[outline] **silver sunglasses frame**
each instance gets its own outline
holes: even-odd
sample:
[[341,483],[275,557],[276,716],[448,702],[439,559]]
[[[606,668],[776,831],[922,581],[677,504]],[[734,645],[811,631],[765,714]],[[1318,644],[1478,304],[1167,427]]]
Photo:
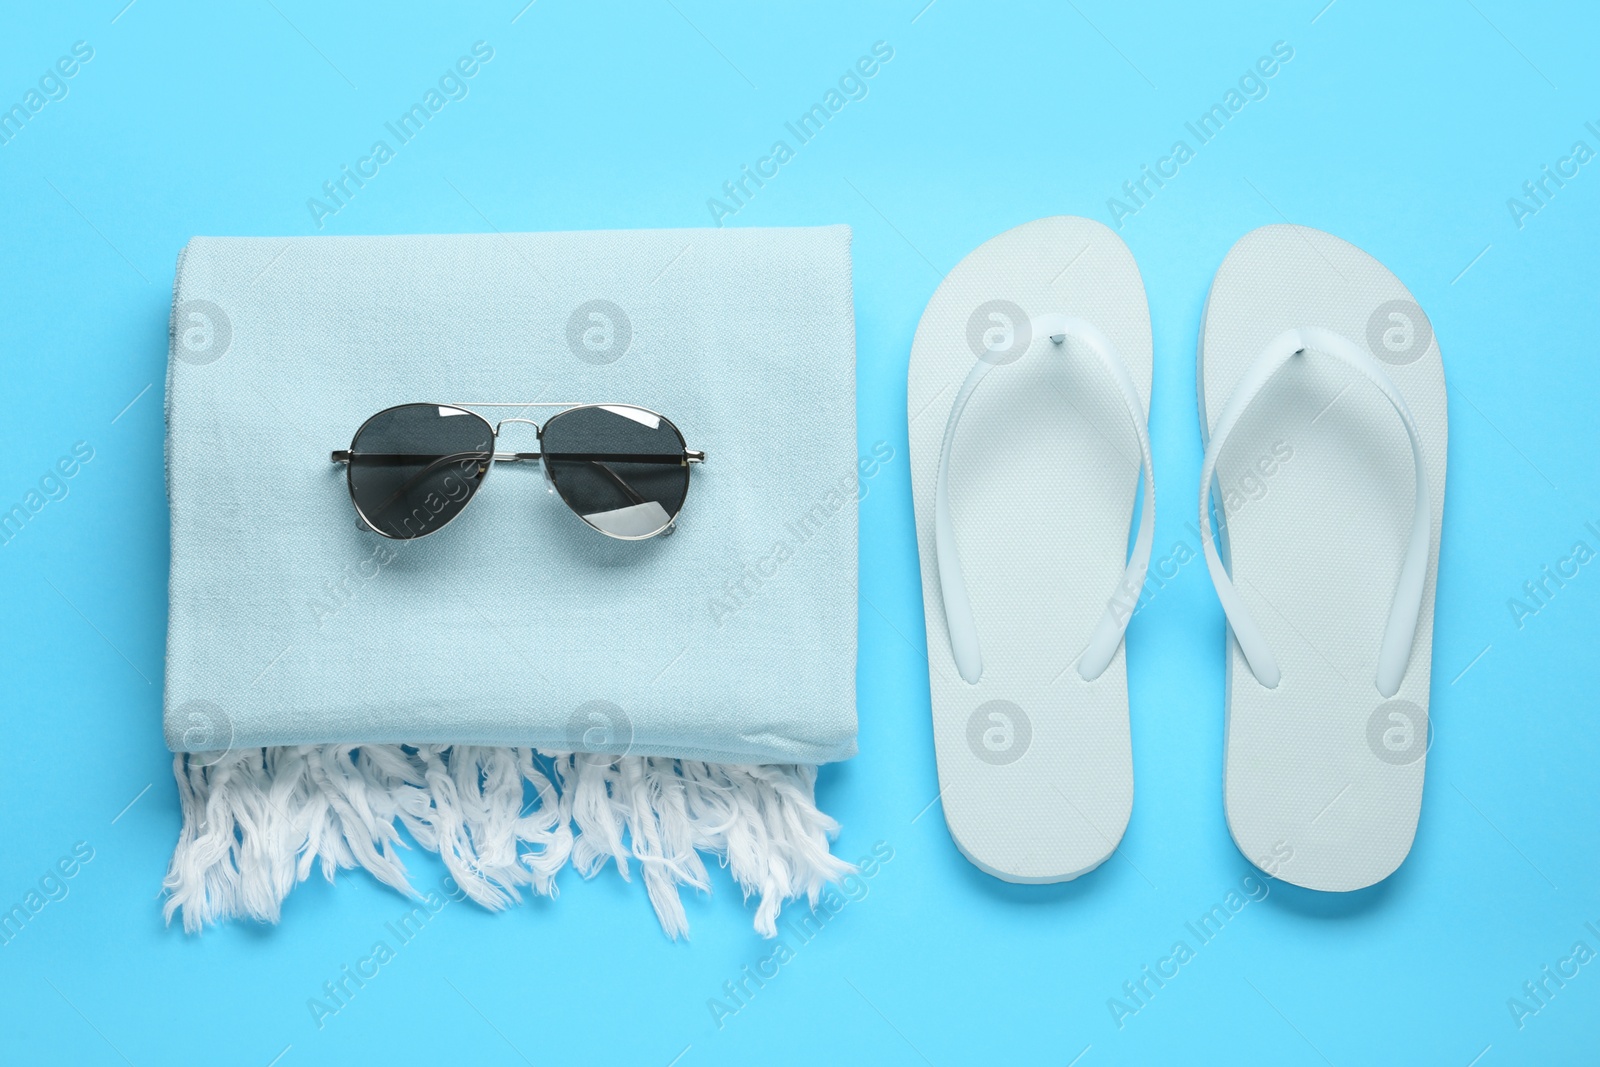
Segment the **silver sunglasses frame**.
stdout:
[[[636,404],[584,402],[530,402],[526,403],[482,402],[438,403],[419,401],[394,405],[376,412],[365,420],[353,435],[350,449],[335,450],[330,453],[330,462],[346,465],[346,488],[363,528],[389,540],[414,541],[439,532],[460,516],[479,494],[494,464],[539,461],[544,474],[568,510],[593,530],[617,540],[636,541],[670,535],[674,530],[679,512],[673,513],[661,528],[644,535],[622,535],[602,529],[577,511],[560,492],[541,452],[492,452],[468,500],[448,519],[433,528],[411,537],[400,537],[384,532],[362,509],[356,497],[351,461],[355,443],[372,420],[400,408],[426,406],[454,409],[479,419],[491,433],[491,447],[498,442],[502,428],[508,424],[533,425],[541,445],[546,425],[561,415],[583,408],[627,408],[647,414],[669,427],[683,446],[682,465],[688,468],[706,461],[706,452],[687,448],[681,430],[664,415]],[[562,408],[541,423],[536,420],[512,416],[492,423],[475,408]]]

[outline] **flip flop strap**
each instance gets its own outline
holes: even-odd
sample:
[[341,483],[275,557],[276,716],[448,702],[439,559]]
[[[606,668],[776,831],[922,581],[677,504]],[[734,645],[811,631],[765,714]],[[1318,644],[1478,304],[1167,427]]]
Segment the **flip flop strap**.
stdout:
[[[1045,314],[1031,319],[1031,337],[1047,336],[1060,347],[1070,335],[1090,350],[1115,383],[1128,412],[1140,447],[1144,489],[1138,532],[1128,565],[1076,666],[1085,681],[1094,681],[1113,660],[1135,607],[1147,571],[1153,538],[1155,497],[1152,468],[1152,454],[1144,407],[1126,368],[1111,341],[1091,323],[1059,314]],[[948,481],[950,459],[959,421],[978,384],[999,364],[980,358],[968,373],[951,407],[943,439],[936,483],[935,540],[941,597],[954,660],[961,678],[969,684],[977,684],[983,669],[979,640],[963,574],[950,511]]]
[[[1421,604],[1431,549],[1431,510],[1429,485],[1418,430],[1403,396],[1376,360],[1347,338],[1328,329],[1309,327],[1288,330],[1271,341],[1245,372],[1212,431],[1204,457],[1199,497],[1201,530],[1208,530],[1216,462],[1232,430],[1274,375],[1293,358],[1310,349],[1332,356],[1361,373],[1382,392],[1402,421],[1409,438],[1415,473],[1415,495],[1412,528],[1379,654],[1375,685],[1386,700],[1397,692],[1408,666]],[[1209,573],[1236,641],[1255,679],[1266,688],[1276,688],[1282,674],[1267,642],[1243,604],[1219,556],[1211,537],[1201,538]]]

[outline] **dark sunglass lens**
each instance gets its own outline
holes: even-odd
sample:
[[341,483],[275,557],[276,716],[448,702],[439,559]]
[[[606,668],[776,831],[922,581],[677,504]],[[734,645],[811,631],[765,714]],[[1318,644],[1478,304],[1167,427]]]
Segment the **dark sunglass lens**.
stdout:
[[371,526],[391,538],[411,539],[433,532],[457,516],[477,489],[493,457],[494,432],[484,419],[464,409],[413,403],[389,409],[372,417],[359,429],[351,448],[348,482],[357,508]]
[[558,414],[545,425],[541,437],[541,453],[553,484],[567,505],[594,528],[622,539],[640,539],[655,535],[667,527],[683,506],[690,478],[682,435],[670,421],[646,410],[623,404],[577,408]]

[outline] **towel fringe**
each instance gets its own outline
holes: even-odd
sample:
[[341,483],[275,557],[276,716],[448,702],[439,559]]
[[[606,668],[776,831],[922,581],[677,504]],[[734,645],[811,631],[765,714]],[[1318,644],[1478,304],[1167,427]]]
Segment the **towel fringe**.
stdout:
[[491,911],[521,900],[520,888],[554,897],[558,872],[570,862],[587,879],[613,861],[626,881],[635,862],[664,933],[675,939],[689,933],[679,886],[710,892],[710,880],[701,853],[712,854],[729,870],[747,900],[756,895],[755,930],[772,939],[783,903],[804,897],[814,908],[824,887],[854,870],[829,852],[839,825],[815,805],[816,768],[808,765],[729,765],[656,757],[537,752],[528,748],[416,745],[311,745],[176,755],[174,765],[183,820],[166,881],[166,921],[180,911],[187,932],[237,916],[276,923],[286,895],[317,866],[330,882],[338,870],[361,867],[385,884],[417,899],[400,858],[401,828],[422,848],[438,853],[462,893]]

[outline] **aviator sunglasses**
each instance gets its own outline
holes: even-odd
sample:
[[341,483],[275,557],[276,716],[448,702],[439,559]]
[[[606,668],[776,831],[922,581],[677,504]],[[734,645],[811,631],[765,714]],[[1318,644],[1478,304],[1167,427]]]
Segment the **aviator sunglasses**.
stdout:
[[[705,453],[686,448],[682,434],[670,420],[645,408],[625,404],[503,403],[424,404],[411,402],[380,411],[360,425],[348,450],[331,452],[332,462],[346,464],[349,494],[363,526],[384,537],[407,540],[433,534],[457,517],[474,497],[493,464],[537,461],[566,505],[593,529],[613,538],[636,541],[671,532],[687,495],[691,465],[705,461]],[[539,452],[497,452],[494,447],[501,428],[514,422],[535,426]],[[504,418],[494,425],[472,408],[563,408],[543,423],[520,417]]]

